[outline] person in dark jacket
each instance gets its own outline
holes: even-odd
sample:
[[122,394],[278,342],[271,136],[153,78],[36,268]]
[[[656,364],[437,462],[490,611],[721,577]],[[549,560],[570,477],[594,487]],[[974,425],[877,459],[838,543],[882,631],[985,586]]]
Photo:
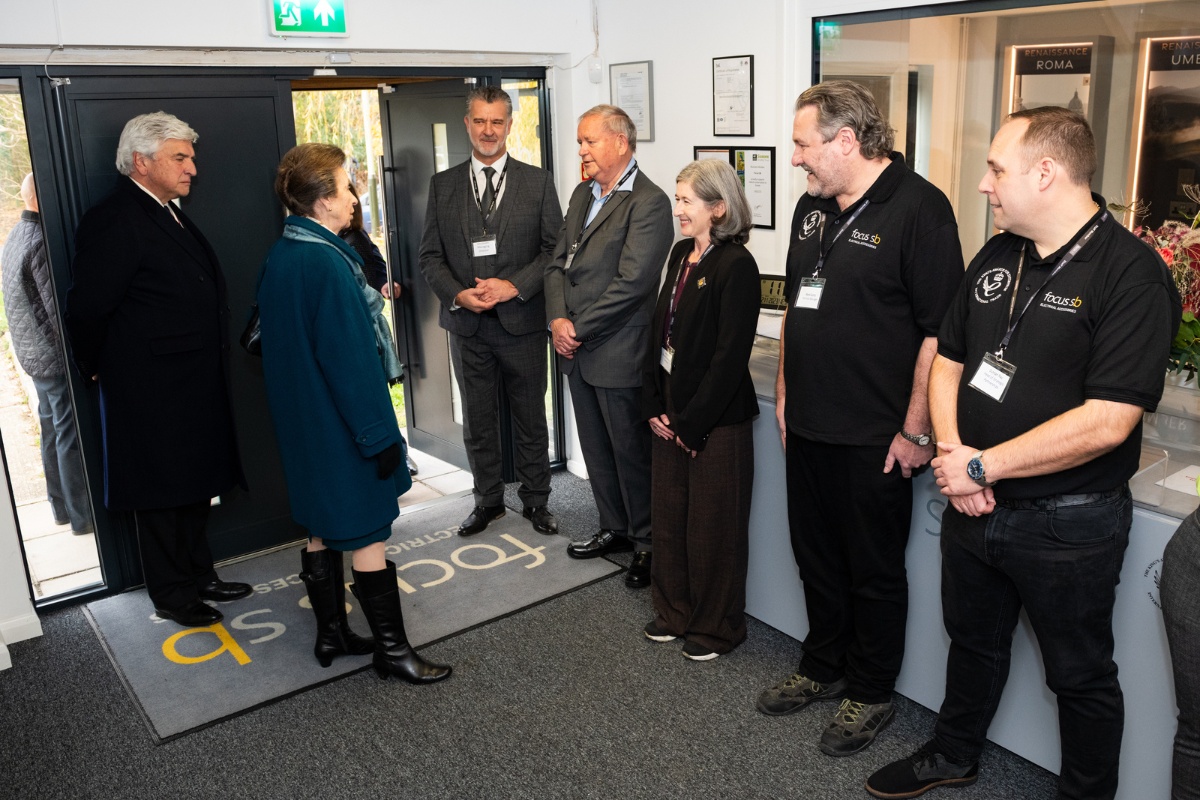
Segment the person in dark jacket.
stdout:
[[74,283],[67,294],[66,328],[76,363],[84,378],[98,382],[104,450],[105,503],[111,511],[133,511],[146,588],[158,615],[186,626],[206,626],[222,620],[221,612],[201,600],[229,601],[251,594],[249,584],[222,582],[215,572],[206,534],[211,499],[244,484],[230,400],[228,309],[225,280],[217,256],[200,231],[173,201],[188,196],[196,172],[194,143],[199,135],[184,122],[163,111],[137,116],[125,125],[118,144],[116,164],[123,176],[114,192],[84,214],[75,235]]
[[[302,575],[317,622],[316,659],[326,667],[336,655],[374,653],[374,666],[381,679],[394,675],[412,683],[429,683],[447,678],[452,669],[422,660],[408,643],[402,616],[395,564],[386,560],[385,544],[398,513],[397,497],[411,487],[411,478],[403,468],[405,446],[390,399],[387,383],[400,377],[389,329],[382,317],[384,299],[366,283],[360,256],[336,235],[347,226],[356,202],[344,167],[345,153],[330,144],[307,143],[288,150],[278,167],[274,190],[289,212],[282,235],[267,257],[258,293],[264,378],[295,521],[309,530],[310,541],[302,553]],[[374,641],[354,635],[346,622],[343,556],[351,551],[355,591],[374,636]]]
[[757,264],[745,246],[752,223],[750,208],[738,178],[728,163],[705,159],[688,164],[677,177],[675,212],[685,239],[676,244],[668,258],[666,279],[659,295],[643,371],[643,410],[652,432],[651,525],[655,535],[651,585],[655,618],[645,627],[645,636],[660,643],[684,637],[683,656],[696,661],[711,660],[734,649],[746,637],[745,606],[749,519],[754,467],[752,421],[759,411],[748,365],[757,324],[761,292]]
[[48,497],[55,524],[70,524],[73,534],[84,535],[93,532],[92,518],[67,377],[56,303],[41,223],[33,175],[29,172],[21,183],[20,194],[25,207],[19,221],[10,232],[0,259],[5,309],[14,352],[21,367],[32,379],[38,399],[42,462]]
[[[363,272],[368,284],[381,293],[383,297],[394,300],[399,299],[402,289],[401,284],[393,280],[389,285],[387,278],[387,265],[379,249],[365,232],[361,202],[352,180],[350,190],[356,201],[352,218],[349,225],[339,233],[339,237],[353,248],[363,261]],[[417,475],[419,470],[410,453],[406,452],[406,465],[410,475]]]

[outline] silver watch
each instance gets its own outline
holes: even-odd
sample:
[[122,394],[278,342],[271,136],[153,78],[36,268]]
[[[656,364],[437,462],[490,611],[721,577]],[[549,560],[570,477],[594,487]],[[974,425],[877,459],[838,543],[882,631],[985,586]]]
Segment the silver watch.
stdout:
[[899,434],[905,439],[919,446],[923,447],[927,446],[932,442],[932,438],[930,434],[912,434],[902,429]]

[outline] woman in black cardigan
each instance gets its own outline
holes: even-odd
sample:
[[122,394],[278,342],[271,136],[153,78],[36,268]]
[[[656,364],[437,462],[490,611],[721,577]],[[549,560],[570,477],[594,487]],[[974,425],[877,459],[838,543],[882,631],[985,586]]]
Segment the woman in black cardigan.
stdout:
[[748,238],[752,215],[743,190],[730,164],[709,159],[688,164],[677,177],[675,215],[686,238],[673,248],[654,317],[654,325],[644,366],[643,409],[654,435],[652,450],[652,526],[654,542],[651,582],[655,619],[645,627],[645,636],[660,643],[684,637],[683,656],[701,662],[731,651],[745,639],[745,592],[753,466],[752,421],[759,410],[748,366],[761,301],[757,263],[744,245]]

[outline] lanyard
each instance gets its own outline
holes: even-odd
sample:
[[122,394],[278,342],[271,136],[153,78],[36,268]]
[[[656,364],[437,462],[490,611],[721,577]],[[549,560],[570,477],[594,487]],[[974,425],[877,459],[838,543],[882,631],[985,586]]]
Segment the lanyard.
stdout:
[[858,206],[850,217],[846,222],[837,232],[827,247],[822,248],[823,231],[824,227],[822,218],[822,229],[821,234],[818,239],[818,243],[820,254],[812,276],[814,278],[818,277],[828,255],[831,251],[834,245],[844,231],[851,227],[856,219],[869,204],[869,200],[864,199]]
[[[637,164],[635,160],[624,175],[607,195],[603,195],[600,199],[601,208],[617,191],[629,178],[637,168]],[[589,203],[588,212],[584,218],[585,223],[582,227],[574,243],[575,248],[581,241],[588,226],[587,220],[591,213],[591,209],[596,200],[594,196]],[[595,185],[595,179],[591,182]],[[597,216],[599,215],[599,211],[597,211]]]
[[1026,252],[1026,247],[1022,247],[1013,288],[1013,296],[1010,302],[1009,325],[996,353],[997,357],[1003,359],[1004,352],[1008,346],[1018,324],[1036,297],[1041,294],[1050,281],[1071,261],[1090,240],[1099,228],[1109,218],[1106,210],[1100,218],[1070,249],[1059,261],[1036,292],[1032,293],[1020,312],[1014,320],[1013,314]]
[[668,313],[668,322],[665,334],[665,342],[669,344],[671,340],[676,311],[682,295],[682,289],[693,269],[698,266],[703,259],[715,247],[711,242],[694,264],[689,261],[690,252],[684,255],[678,275]]
[[476,176],[476,171],[473,167],[470,171],[475,198],[480,211],[484,229],[484,234],[487,235],[487,224],[490,217],[496,206],[505,178],[510,161],[506,159],[505,164],[493,193],[492,199],[486,212],[482,207],[482,200]]

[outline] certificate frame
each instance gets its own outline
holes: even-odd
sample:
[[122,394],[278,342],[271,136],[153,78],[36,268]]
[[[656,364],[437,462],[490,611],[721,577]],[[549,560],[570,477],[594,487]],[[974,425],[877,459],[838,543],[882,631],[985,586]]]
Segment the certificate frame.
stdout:
[[754,55],[741,55],[739,56],[714,57],[712,61],[713,93],[713,136],[754,136]]
[[713,159],[722,160],[733,165],[733,156],[731,148],[722,146],[693,146],[693,160],[700,161],[698,160]]
[[652,60],[610,64],[610,103],[623,109],[634,123],[637,131],[637,141],[642,142],[654,142],[653,75]]
[[746,191],[747,199],[751,207],[753,228],[775,230],[776,167],[776,148],[772,146],[735,148],[732,150],[730,163]]

